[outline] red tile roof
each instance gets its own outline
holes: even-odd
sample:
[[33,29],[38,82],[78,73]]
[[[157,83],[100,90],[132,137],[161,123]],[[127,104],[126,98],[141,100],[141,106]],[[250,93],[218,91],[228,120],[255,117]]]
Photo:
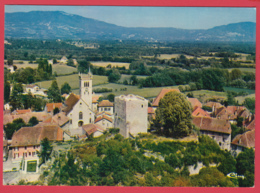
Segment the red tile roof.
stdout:
[[66,109],[65,107],[63,111],[67,113],[69,113],[73,108],[75,104],[79,101],[80,97],[79,95],[75,95],[74,93],[71,93],[69,97],[66,99],[65,104],[67,106]]
[[112,119],[105,115],[101,116],[100,115],[97,119],[96,117],[95,123],[96,123],[104,119],[105,119],[112,123]]
[[250,148],[254,148],[255,146],[255,129],[254,129],[250,131],[246,131],[246,132],[242,134],[238,134],[233,140],[231,143],[231,144],[245,147]]
[[16,115],[20,114],[24,114],[27,113],[32,112],[31,109],[22,109],[20,110],[16,110],[12,112],[12,114],[16,114]]
[[153,108],[154,107],[148,107],[148,114],[154,114],[155,112]]
[[197,107],[202,108],[202,105],[200,101],[196,98],[188,98],[188,100],[191,104],[193,109],[193,112]]
[[194,117],[193,120],[193,124],[200,128],[200,130],[211,131],[220,133],[231,134],[231,126],[228,120],[216,119],[217,118],[203,117]]
[[46,125],[46,123],[56,124],[61,127],[69,121],[69,118],[63,113],[65,112],[61,112],[57,114],[52,117],[49,118],[38,124],[39,125]]
[[99,100],[100,96],[92,96],[92,103],[98,103],[98,98]]
[[251,130],[255,129],[255,119],[253,120],[248,124],[246,128],[247,130]]
[[113,107],[113,103],[108,100],[103,100],[97,105],[100,107]]
[[198,107],[193,111],[192,116],[197,117],[195,116],[204,117],[210,117],[210,115],[205,111],[199,107]]
[[56,108],[61,109],[61,108],[63,104],[61,103],[48,103],[46,104],[47,112],[51,112]]
[[25,88],[31,88],[38,87],[38,86],[34,84],[30,84],[25,86],[27,87]]
[[99,116],[103,114],[105,115],[112,116],[110,113],[103,111],[96,113],[96,116]]
[[180,92],[179,89],[169,89],[163,88],[158,95],[154,100],[152,104],[153,107],[158,107],[159,105],[160,98],[161,100],[165,95],[166,94],[169,92],[173,91]]
[[216,102],[209,101],[211,102],[208,102],[204,105],[212,108],[214,106],[216,108],[220,108],[218,107],[224,106],[220,103]]
[[82,128],[86,133],[88,136],[96,132],[97,131],[104,132],[105,130],[98,125],[94,124],[86,124],[88,125],[83,125]]
[[31,117],[36,117],[38,121],[44,121],[46,119],[51,117],[52,116],[45,112],[30,112],[30,113],[15,115],[8,115],[10,114],[4,115],[3,124],[6,125],[7,123],[11,123],[14,121],[12,120],[18,119],[20,118],[24,120],[25,123],[28,123]]
[[48,138],[48,140],[53,141],[59,141],[63,140],[63,132],[61,128],[56,125],[47,125],[43,126],[25,127],[23,127],[14,133],[12,137],[12,141],[11,145],[12,147],[19,146],[24,146],[39,145],[44,138]]

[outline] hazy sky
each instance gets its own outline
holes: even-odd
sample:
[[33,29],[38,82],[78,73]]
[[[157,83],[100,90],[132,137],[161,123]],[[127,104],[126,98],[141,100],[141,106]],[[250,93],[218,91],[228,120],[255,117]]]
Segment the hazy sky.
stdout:
[[38,6],[16,5],[5,5],[5,12],[24,12],[40,10],[41,11],[63,11],[68,13],[80,15],[86,17],[91,18],[126,27],[173,27],[187,29],[206,29],[225,24],[249,21],[256,22],[256,8],[206,8],[198,7],[200,8],[192,7],[133,7],[111,6]]

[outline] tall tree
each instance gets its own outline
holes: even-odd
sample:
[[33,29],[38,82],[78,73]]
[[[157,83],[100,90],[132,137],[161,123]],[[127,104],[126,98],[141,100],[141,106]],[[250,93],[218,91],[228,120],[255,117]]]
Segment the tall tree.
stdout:
[[71,88],[69,84],[66,82],[61,86],[61,94],[65,94],[63,93],[69,94],[71,92]]
[[41,142],[41,149],[38,153],[39,157],[41,157],[42,160],[40,165],[46,162],[50,157],[52,151],[52,147],[50,141],[49,142],[48,138],[44,138]]
[[47,92],[48,96],[48,97],[51,101],[56,103],[57,102],[61,102],[62,100],[60,90],[59,88],[56,80],[53,80],[51,86],[48,90]]
[[191,123],[192,117],[191,118],[192,109],[191,105],[183,94],[175,91],[174,92],[170,92],[165,95],[159,102],[159,106],[156,111],[155,125],[160,132],[162,126],[163,130],[163,131],[166,136],[171,136],[176,138],[186,136],[191,132],[192,127]]

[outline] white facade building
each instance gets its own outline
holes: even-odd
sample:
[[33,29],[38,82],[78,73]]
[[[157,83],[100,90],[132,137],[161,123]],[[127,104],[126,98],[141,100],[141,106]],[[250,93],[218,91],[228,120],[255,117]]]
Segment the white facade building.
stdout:
[[66,114],[69,119],[69,126],[70,130],[73,129],[77,129],[82,126],[86,124],[94,123],[95,119],[95,114],[92,109],[92,82],[93,76],[90,71],[88,74],[80,74],[79,76],[79,80],[80,96],[76,95],[72,93],[70,95],[65,102],[66,107],[67,106],[64,110]]
[[114,127],[120,129],[120,134],[127,138],[130,136],[135,136],[139,133],[147,133],[148,123],[147,119],[148,115],[148,100],[142,97],[135,95],[130,94],[126,96],[123,95],[115,97],[115,114]]

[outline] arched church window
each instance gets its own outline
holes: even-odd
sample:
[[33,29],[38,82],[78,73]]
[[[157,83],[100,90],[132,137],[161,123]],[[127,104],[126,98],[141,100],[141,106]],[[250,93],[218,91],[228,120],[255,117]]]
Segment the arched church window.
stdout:
[[91,117],[89,120],[89,123],[91,123]]
[[83,113],[81,112],[79,112],[79,119],[83,119]]

